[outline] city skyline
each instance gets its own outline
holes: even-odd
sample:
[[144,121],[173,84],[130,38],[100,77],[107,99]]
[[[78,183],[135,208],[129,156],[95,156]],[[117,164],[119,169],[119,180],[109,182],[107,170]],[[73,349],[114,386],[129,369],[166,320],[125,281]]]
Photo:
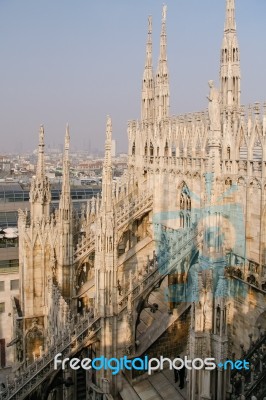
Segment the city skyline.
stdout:
[[[114,136],[118,145],[118,152],[127,151],[127,120],[140,118],[141,83],[144,66],[148,14],[153,16],[153,67],[156,72],[158,57],[162,2],[148,0],[144,3],[138,0],[133,3],[118,0],[110,2],[104,0],[100,2],[66,1],[63,7],[61,2],[41,1],[36,5],[32,0],[24,1],[23,5],[16,1],[1,3],[1,44],[2,62],[0,127],[2,139],[1,153],[30,150],[37,147],[39,124],[45,124],[46,144],[52,147],[62,143],[66,122],[70,123],[71,149],[104,149],[105,123],[107,113],[112,116]],[[195,0],[174,2],[169,0],[167,18],[168,57],[171,93],[170,98],[171,114],[180,114],[192,111],[200,111],[207,108],[208,79],[214,79],[219,86],[219,64],[224,18],[224,1],[215,2],[208,0],[201,4]],[[241,60],[242,83],[242,103],[246,104],[264,100],[265,86],[263,78],[265,59],[262,52],[265,27],[263,21],[266,5],[262,0],[251,2],[247,0],[238,1],[236,18]]]

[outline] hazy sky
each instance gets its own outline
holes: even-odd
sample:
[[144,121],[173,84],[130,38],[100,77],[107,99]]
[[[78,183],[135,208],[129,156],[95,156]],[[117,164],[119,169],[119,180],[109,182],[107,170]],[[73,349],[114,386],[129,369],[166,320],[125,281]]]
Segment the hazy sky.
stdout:
[[[66,122],[70,123],[71,149],[103,149],[106,115],[110,114],[113,121],[113,137],[117,139],[119,151],[127,150],[127,121],[140,117],[141,82],[144,65],[148,14],[153,15],[153,65],[157,66],[162,5],[162,0],[0,0],[0,138],[0,153],[33,149],[37,146],[39,125],[44,123],[47,145],[56,146],[63,142]],[[214,79],[218,85],[220,50],[223,32],[225,9],[225,0],[168,0],[167,27],[171,102],[171,114],[176,114],[207,109],[208,79]],[[241,60],[242,84],[242,103],[266,101],[266,54],[265,50],[266,30],[266,0],[236,0],[236,17]]]

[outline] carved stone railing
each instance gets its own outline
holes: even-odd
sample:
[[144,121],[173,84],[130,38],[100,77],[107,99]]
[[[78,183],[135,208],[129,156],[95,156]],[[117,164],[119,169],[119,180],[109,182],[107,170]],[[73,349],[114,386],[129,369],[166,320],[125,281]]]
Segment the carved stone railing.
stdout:
[[241,344],[242,355],[241,353],[241,358],[246,360],[249,362],[250,368],[249,370],[240,370],[242,371],[235,370],[231,371],[231,381],[233,389],[232,400],[238,400],[243,398],[248,399],[253,398],[250,396],[255,396],[256,399],[261,400],[266,397],[266,332],[261,332],[261,328],[259,325],[259,335],[256,341],[252,341],[253,335],[251,334],[249,335],[250,339],[250,346],[247,352]]
[[149,193],[147,194],[143,193],[143,194],[131,199],[131,201],[121,207],[117,208],[116,213],[117,211],[116,218],[116,225],[118,229],[122,228],[124,224],[128,223],[128,222],[130,218],[134,218],[139,214],[140,214],[148,208],[152,206],[153,202],[153,195]]
[[261,265],[253,260],[247,259],[240,256],[234,253],[230,253],[228,256],[229,258],[228,263],[228,267],[226,270],[227,274],[234,278],[239,280],[245,283],[254,288],[256,288],[261,291],[266,292],[266,275],[265,277],[266,270],[263,265]]
[[[135,218],[147,209],[152,206],[153,200],[153,194],[144,194],[133,197],[133,193],[131,193],[121,201],[120,201],[115,205],[116,219],[116,226],[118,230],[122,228],[125,224],[127,224],[130,218]],[[95,234],[93,231],[89,231],[89,233],[83,236],[80,240],[77,246],[76,250],[74,254],[74,263],[80,261],[83,257],[87,255],[94,250],[95,246]]]
[[74,263],[78,262],[78,261],[93,250],[95,246],[95,233],[91,231],[90,231],[88,235],[82,237],[82,238],[78,244],[76,250],[74,254]]
[[185,231],[179,238],[174,244],[173,242],[168,254],[167,252],[159,254],[157,261],[154,265],[154,269],[150,272],[131,290],[126,293],[123,297],[119,299],[118,310],[119,313],[126,309],[129,299],[133,302],[147,291],[156,284],[167,275],[171,273],[171,272],[184,257],[191,253],[191,252],[196,246],[196,238],[201,235],[197,230],[192,228],[188,231]]
[[22,372],[20,376],[14,379],[13,383],[9,384],[6,390],[0,394],[0,400],[22,400],[37,388],[48,376],[54,372],[54,358],[57,353],[62,353],[62,358],[70,357],[82,348],[86,342],[96,334],[100,329],[100,317],[90,321],[87,316],[74,325],[73,330],[57,341],[56,345],[50,348],[47,353],[44,353],[42,357],[30,365]]

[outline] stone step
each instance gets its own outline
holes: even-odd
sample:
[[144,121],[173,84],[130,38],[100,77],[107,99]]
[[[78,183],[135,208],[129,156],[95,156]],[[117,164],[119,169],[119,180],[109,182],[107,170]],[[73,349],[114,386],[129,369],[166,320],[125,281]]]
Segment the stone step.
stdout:
[[167,313],[168,309],[168,304],[165,300],[165,289],[167,286],[166,282],[162,283],[161,287],[155,290],[155,291],[151,293],[148,300],[150,304],[154,303],[158,304],[158,309],[155,313],[151,312],[149,308],[144,309],[141,313],[140,318],[140,322],[137,328],[137,335],[142,335],[154,322],[155,321],[159,320],[162,318],[162,314]]
[[149,381],[148,379],[143,381],[142,381],[135,384],[134,385],[133,387],[136,392],[141,400],[163,400],[163,398],[161,396]]
[[143,321],[144,322],[146,326],[150,326],[156,318],[156,313],[149,312],[148,309],[144,309],[141,314],[141,321]]
[[187,394],[187,387],[186,376],[185,379],[185,385],[183,389],[180,389],[179,386],[179,382],[175,383],[174,380],[174,374],[173,370],[166,369],[161,372],[168,381],[175,389],[178,392],[179,396],[177,399],[187,400],[188,399]]
[[[174,382],[174,378],[173,380],[173,384],[169,381],[163,373],[164,372],[160,372],[153,375],[148,378],[150,382],[164,400],[184,400],[183,396],[181,395],[177,389],[173,386]],[[173,374],[174,377],[174,375],[173,371],[169,371]]]
[[141,399],[137,393],[124,376],[122,379],[122,383],[123,387],[122,391],[119,393],[122,399],[125,400],[139,400]]
[[173,310],[172,316],[167,313],[161,313],[158,311],[154,314],[155,318],[154,323],[148,326],[146,330],[142,330],[141,334],[137,333],[137,339],[140,343],[138,348],[137,353],[139,355],[143,354],[168,328],[170,326],[187,310],[190,304],[186,303],[183,303],[178,306],[178,308]]

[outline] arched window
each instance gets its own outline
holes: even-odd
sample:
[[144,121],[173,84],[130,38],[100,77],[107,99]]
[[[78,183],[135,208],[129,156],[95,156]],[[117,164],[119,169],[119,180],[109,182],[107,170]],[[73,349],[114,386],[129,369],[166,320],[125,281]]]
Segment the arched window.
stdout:
[[184,228],[184,214],[182,213],[180,213],[180,227],[183,228]]
[[135,155],[135,142],[133,142],[132,151],[132,155]]
[[165,145],[164,152],[164,156],[168,156],[168,150],[169,152],[168,144],[167,140]]
[[181,193],[180,200],[180,209],[183,210],[185,209],[185,200],[184,195],[185,194]]
[[186,227],[190,227],[191,223],[191,202],[190,191],[184,181],[181,187],[181,191],[179,200],[180,214],[180,227],[182,228]]
[[227,159],[230,160],[231,153],[230,148],[228,145],[227,150]]
[[242,132],[240,144],[239,151],[239,156],[240,160],[247,160],[248,156],[248,150],[245,139],[244,134],[243,132]]
[[146,141],[144,152],[145,156],[147,156],[148,148],[147,143]]
[[152,157],[154,154],[154,148],[152,142],[150,142],[150,156]]

